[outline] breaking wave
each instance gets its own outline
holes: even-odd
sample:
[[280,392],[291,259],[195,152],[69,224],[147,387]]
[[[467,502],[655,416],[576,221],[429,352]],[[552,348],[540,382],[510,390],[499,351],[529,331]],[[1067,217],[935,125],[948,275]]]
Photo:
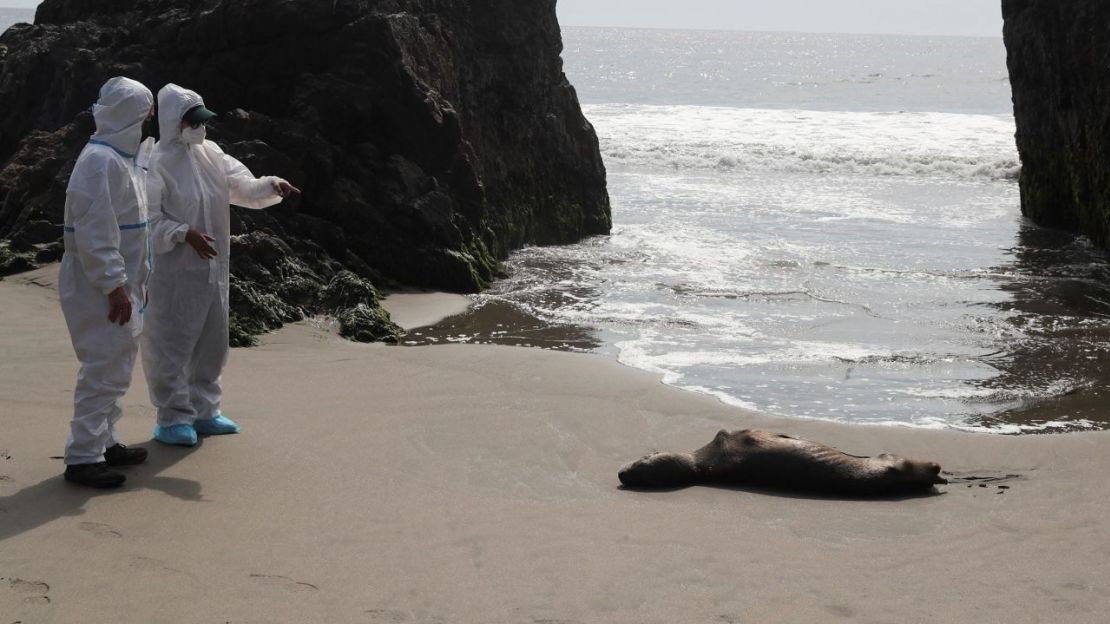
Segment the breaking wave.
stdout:
[[783,110],[613,104],[584,106],[585,113],[597,125],[606,163],[622,167],[720,173],[769,171],[807,174],[935,177],[990,180],[1015,180],[1021,169],[1013,138],[1014,122],[1008,116],[917,112],[891,113]]

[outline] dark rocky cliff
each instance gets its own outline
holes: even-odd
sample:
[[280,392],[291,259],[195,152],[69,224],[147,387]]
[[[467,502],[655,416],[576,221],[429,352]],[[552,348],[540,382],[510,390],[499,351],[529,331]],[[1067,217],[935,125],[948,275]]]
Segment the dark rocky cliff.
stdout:
[[1004,33],[1017,129],[1017,144],[1022,162],[1020,183],[1023,214],[1042,225],[1081,232],[1102,247],[1110,247],[1110,3],[1094,0],[1003,0]]
[[0,239],[0,274],[58,258],[65,184],[75,158],[93,128],[88,109],[104,80],[116,74],[136,78],[155,91],[169,81],[201,92],[210,108],[222,113],[208,134],[259,174],[281,175],[302,188],[304,195],[268,211],[234,210],[233,312],[237,341],[310,313],[332,312],[364,338],[389,336],[370,282],[475,292],[495,276],[499,260],[522,245],[566,243],[610,231],[610,214],[603,167],[595,134],[561,68],[561,38],[553,0],[47,0],[38,8],[35,25],[15,25],[0,38]]

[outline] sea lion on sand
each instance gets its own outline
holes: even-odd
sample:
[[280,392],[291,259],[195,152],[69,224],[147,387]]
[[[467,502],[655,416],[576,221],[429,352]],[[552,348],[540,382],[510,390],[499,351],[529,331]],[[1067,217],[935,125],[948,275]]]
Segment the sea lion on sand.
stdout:
[[936,484],[948,483],[939,475],[941,468],[937,463],[908,459],[888,454],[871,457],[853,456],[821,444],[785,435],[750,429],[731,432],[722,429],[709,444],[689,454],[671,453],[654,453],[620,468],[619,479],[625,486],[637,488],[667,488],[699,484],[725,484],[766,486],[844,495],[875,496],[928,491]]

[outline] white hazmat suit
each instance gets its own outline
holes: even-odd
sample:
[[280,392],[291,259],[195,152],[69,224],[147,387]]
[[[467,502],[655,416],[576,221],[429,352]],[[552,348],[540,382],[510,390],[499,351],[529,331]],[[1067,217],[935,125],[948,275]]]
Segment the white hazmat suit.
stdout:
[[[118,443],[114,427],[122,414],[120,401],[130,385],[144,315],[143,311],[151,262],[145,194],[145,173],[138,165],[143,123],[152,110],[153,96],[145,86],[131,79],[116,77],[105,83],[93,108],[97,131],[79,155],[68,183],[64,211],[64,252],[59,279],[60,302],[80,367],[74,397],[75,409],[65,453],[66,465],[103,463],[105,449]],[[109,322],[109,293],[123,286],[131,300],[132,312],[128,324]]]
[[[159,428],[187,425],[220,417],[221,374],[228,355],[230,204],[261,210],[282,200],[273,185],[284,180],[274,177],[255,178],[247,168],[210,141],[191,144],[183,141],[181,124],[184,113],[204,102],[197,93],[169,83],[158,94],[159,141],[152,156],[148,182],[152,239],[156,268],[150,288],[150,301],[146,314],[147,330],[143,338],[143,360],[152,402],[157,409]],[[184,239],[191,229],[210,235],[218,256],[204,260]]]

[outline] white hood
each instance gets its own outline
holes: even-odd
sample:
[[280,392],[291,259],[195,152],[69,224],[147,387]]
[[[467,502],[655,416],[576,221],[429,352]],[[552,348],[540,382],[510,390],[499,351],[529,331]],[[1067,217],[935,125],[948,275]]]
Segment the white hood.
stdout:
[[92,110],[96,125],[96,132],[92,138],[108,144],[123,153],[134,155],[138,150],[142,136],[142,125],[150,113],[153,102],[153,97],[149,89],[137,81],[123,77],[113,77],[101,87],[97,103],[93,105]]
[[184,145],[181,141],[181,127],[182,117],[191,109],[199,105],[203,105],[203,100],[200,95],[195,92],[171,83],[163,87],[158,94],[159,145],[165,147],[177,145]]

